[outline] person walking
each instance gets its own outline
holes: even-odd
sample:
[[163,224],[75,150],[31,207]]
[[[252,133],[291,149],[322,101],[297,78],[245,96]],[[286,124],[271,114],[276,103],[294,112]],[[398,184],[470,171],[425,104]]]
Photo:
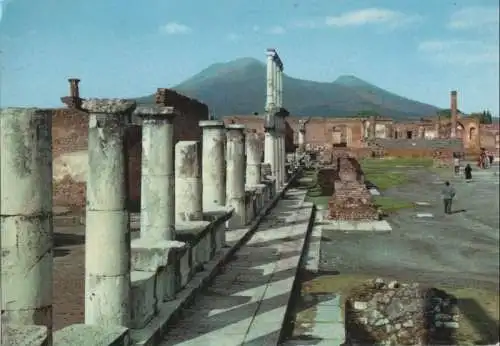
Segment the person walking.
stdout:
[[472,168],[470,164],[467,164],[464,169],[465,179],[468,184],[472,179]]
[[451,210],[453,198],[454,198],[456,193],[454,188],[450,185],[449,181],[446,181],[443,189],[441,194],[444,204],[444,210],[445,214],[451,214],[452,212]]

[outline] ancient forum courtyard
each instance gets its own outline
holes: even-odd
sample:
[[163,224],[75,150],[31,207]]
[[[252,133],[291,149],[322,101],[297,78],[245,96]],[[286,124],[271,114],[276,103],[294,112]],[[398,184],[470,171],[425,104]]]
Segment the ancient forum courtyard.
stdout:
[[[412,122],[399,122],[377,115],[343,118],[296,117],[287,110],[283,86],[284,63],[276,50],[268,49],[264,115],[236,115],[214,120],[209,115],[209,106],[164,87],[156,91],[156,104],[141,104],[129,99],[80,98],[79,79],[70,79],[70,95],[62,98],[65,109],[11,108],[1,109],[1,200],[0,211],[1,233],[2,345],[46,346],[51,345],[218,345],[377,345],[494,344],[498,342],[499,226],[499,135],[497,126],[481,124],[478,118],[459,113],[457,91],[450,92],[450,117],[433,116]],[[452,215],[444,214],[440,194],[446,180],[457,190]],[[453,174],[454,158],[473,165],[473,179],[466,183],[461,173]],[[494,163],[482,169],[475,162],[484,151],[495,155]]]

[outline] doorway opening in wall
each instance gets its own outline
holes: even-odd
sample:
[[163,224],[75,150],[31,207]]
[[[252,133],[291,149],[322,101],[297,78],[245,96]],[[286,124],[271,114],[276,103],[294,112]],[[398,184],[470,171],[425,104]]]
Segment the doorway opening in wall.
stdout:
[[407,139],[412,139],[412,131],[407,131],[406,134]]
[[395,131],[394,134],[394,139],[397,139],[398,137],[398,131]]

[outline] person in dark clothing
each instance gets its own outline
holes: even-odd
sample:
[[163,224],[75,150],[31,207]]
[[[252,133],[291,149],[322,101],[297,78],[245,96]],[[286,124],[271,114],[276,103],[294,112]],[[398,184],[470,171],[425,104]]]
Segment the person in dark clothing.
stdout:
[[490,153],[489,153],[488,157],[490,165],[491,166],[492,166],[494,159],[494,155]]
[[455,190],[450,184],[447,180],[445,183],[445,187],[443,189],[441,194],[443,199],[444,205],[444,210],[445,214],[451,214],[452,212],[451,210],[453,198],[455,197]]
[[471,164],[467,164],[464,170],[464,171],[466,182],[470,182],[472,178],[472,169],[470,165]]

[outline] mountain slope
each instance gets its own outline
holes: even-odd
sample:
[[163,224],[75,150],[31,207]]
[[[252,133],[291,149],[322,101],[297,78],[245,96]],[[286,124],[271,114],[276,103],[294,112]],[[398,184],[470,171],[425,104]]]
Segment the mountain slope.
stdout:
[[[283,75],[283,103],[293,116],[317,116],[338,117],[353,116],[362,111],[372,111],[382,115],[401,119],[406,118],[415,118],[435,114],[438,108],[402,97],[384,90],[353,76],[342,76],[332,83],[317,82],[298,79]],[[228,115],[241,114],[263,113],[265,102],[266,78],[266,68],[264,63],[252,58],[242,58],[226,63],[213,64],[196,75],[172,89],[206,103],[214,114],[219,117]],[[150,95],[136,100],[140,103],[154,103],[154,96]]]

